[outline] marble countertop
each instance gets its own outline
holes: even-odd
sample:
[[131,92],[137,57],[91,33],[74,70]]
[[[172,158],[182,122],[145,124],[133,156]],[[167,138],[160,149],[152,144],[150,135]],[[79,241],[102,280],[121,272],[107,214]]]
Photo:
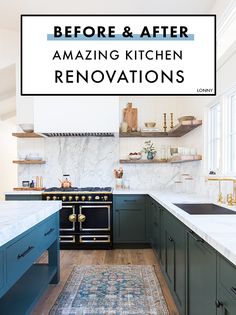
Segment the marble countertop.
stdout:
[[18,191],[19,190],[15,191],[5,192],[4,195],[41,195],[43,191],[30,190],[26,190]]
[[45,219],[54,213],[61,209],[61,201],[4,201],[0,203],[0,246],[5,244],[27,230]]

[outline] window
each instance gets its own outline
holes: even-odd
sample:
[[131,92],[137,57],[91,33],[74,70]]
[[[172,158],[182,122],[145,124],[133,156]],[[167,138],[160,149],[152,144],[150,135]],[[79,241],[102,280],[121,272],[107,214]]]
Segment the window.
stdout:
[[220,169],[221,165],[221,134],[220,130],[221,122],[221,110],[220,103],[217,103],[210,107],[209,111],[209,115],[208,119],[209,123],[208,136],[208,162],[209,170],[215,170],[213,171]]
[[207,169],[208,173],[210,170],[217,171],[229,176],[236,176],[236,90],[235,85],[228,92],[220,96],[214,104],[209,107],[208,112],[208,137],[207,146],[206,150],[208,159],[207,160]]
[[228,136],[228,172],[230,172],[234,174],[236,174],[236,93],[229,97],[229,109],[228,114],[229,112],[228,118],[229,124],[228,131],[229,129]]

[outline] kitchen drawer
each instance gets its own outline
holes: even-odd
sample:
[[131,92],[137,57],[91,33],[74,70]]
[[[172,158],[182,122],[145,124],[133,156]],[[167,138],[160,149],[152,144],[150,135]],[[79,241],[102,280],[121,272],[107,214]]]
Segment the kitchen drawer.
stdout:
[[230,292],[233,298],[236,299],[236,267],[221,256],[219,255],[218,265],[219,271],[218,275],[219,279],[218,278],[220,285],[221,285],[229,292]]
[[17,281],[32,264],[36,260],[40,253],[39,250],[40,236],[40,228],[37,227],[33,230],[11,245],[6,249],[6,280],[8,285]]
[[121,196],[115,196],[115,208],[118,209],[134,209],[141,206],[145,206],[145,196],[143,195],[123,195]]
[[50,218],[45,222],[43,223],[40,229],[40,246],[41,250],[44,250],[49,248],[52,243],[56,240],[58,236],[58,232],[57,228],[58,224],[58,216],[52,215],[54,216]]

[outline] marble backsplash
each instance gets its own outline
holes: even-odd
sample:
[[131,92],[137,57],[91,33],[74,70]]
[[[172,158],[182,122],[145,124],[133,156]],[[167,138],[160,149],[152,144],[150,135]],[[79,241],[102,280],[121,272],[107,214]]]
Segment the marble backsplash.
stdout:
[[[50,138],[44,139],[44,157],[47,163],[43,165],[18,165],[18,182],[20,187],[22,180],[31,180],[38,176],[43,176],[45,187],[59,186],[58,178],[61,179],[63,174],[70,174],[73,186],[115,186],[115,179],[113,173],[114,168],[119,167],[120,146],[118,137],[112,138],[101,137],[97,138],[88,137],[80,138]],[[130,189],[146,189],[155,190],[159,189],[180,190],[191,192],[197,191],[201,193],[202,185],[204,178],[201,174],[201,162],[193,162],[189,163],[161,164],[126,164],[122,165],[124,172],[124,180],[128,181],[130,185]],[[190,174],[194,180],[184,185],[177,185],[173,182],[180,180],[183,173]]]

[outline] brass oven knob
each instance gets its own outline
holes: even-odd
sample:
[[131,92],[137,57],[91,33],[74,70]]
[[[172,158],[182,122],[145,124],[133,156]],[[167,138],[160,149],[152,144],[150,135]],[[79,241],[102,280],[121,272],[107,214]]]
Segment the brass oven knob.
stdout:
[[75,196],[75,200],[78,201],[79,200],[79,196]]
[[79,214],[78,217],[78,222],[84,222],[86,220],[86,216],[82,214]]
[[88,196],[88,200],[91,201],[92,200],[92,196]]
[[76,222],[76,215],[74,214],[69,215],[69,218],[68,218],[70,222]]
[[96,195],[98,196],[95,196],[95,200],[100,200],[100,196]]
[[94,237],[93,240],[96,241],[96,237]]
[[81,197],[82,201],[85,201],[86,197],[84,196]]
[[105,195],[104,197],[104,201],[107,201],[108,200],[108,196]]
[[72,201],[73,197],[71,196],[69,196],[69,201]]
[[46,200],[50,200],[50,196],[48,196],[47,195]]
[[56,200],[58,198],[55,196],[53,196],[53,200]]
[[65,201],[66,200],[66,196],[63,196],[62,199],[62,201]]

